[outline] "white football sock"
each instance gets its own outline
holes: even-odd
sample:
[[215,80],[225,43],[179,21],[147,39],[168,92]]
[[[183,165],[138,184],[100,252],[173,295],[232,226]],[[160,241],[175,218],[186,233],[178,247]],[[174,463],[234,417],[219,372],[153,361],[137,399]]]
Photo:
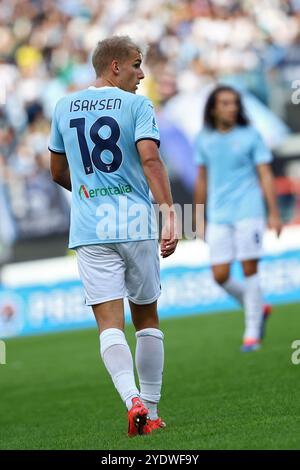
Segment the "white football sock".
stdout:
[[260,330],[263,312],[263,299],[259,281],[259,276],[256,272],[256,274],[249,276],[245,277],[245,292],[244,296],[245,318],[245,328],[244,339],[253,339],[258,340],[260,336]]
[[116,328],[110,328],[103,331],[100,335],[100,352],[104,363],[112,379],[114,384],[122,399],[126,404],[128,411],[132,406],[132,398],[139,396],[139,392],[136,386],[134,376],[132,356],[123,331]]
[[229,277],[228,280],[223,283],[222,286],[226,291],[229,295],[233,296],[239,303],[242,307],[244,303],[244,301],[245,285],[242,283],[234,279]]
[[157,405],[161,396],[162,379],[164,360],[164,348],[163,341],[164,335],[160,330],[153,328],[147,328],[137,332],[136,335],[137,341],[135,358],[137,371],[139,379],[142,400],[149,411],[149,416],[151,420],[157,419]]

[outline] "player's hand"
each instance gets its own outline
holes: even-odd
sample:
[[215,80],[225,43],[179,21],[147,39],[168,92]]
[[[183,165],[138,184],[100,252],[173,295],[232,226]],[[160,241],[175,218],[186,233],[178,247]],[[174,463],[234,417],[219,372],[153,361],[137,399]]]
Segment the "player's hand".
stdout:
[[161,257],[165,258],[173,254],[176,248],[178,242],[177,221],[176,213],[173,211],[171,211],[165,216],[162,231],[160,247],[161,249]]
[[279,237],[283,227],[283,225],[280,219],[279,215],[275,214],[270,214],[268,218],[268,227],[271,229],[275,230],[277,237]]

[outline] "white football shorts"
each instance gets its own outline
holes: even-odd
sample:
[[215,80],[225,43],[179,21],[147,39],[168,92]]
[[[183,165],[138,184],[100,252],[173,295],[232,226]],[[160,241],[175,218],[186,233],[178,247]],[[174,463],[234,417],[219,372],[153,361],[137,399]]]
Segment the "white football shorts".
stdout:
[[160,271],[158,247],[158,241],[156,240],[150,240],[116,243],[108,243],[102,244],[81,246],[76,249],[79,272],[80,277],[84,287],[86,303],[88,305],[94,305],[112,300],[120,299],[126,296],[136,304],[148,304],[157,300],[160,295],[161,290],[160,283]]
[[235,258],[239,261],[243,261],[255,259],[260,259],[262,255],[262,250],[263,236],[265,228],[265,219],[244,219],[232,225],[208,223],[206,231],[206,240],[209,246],[210,256],[210,261],[212,265],[226,264],[232,262]]

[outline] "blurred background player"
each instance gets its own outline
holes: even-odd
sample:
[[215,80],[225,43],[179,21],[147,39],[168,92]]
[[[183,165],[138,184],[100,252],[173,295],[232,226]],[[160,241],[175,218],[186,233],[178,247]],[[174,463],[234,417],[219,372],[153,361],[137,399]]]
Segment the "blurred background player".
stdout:
[[[117,390],[128,409],[128,435],[144,434],[165,425],[157,414],[157,404],[160,398],[164,357],[163,334],[160,330],[157,309],[157,300],[160,294],[159,259],[156,233],[152,225],[153,210],[149,194],[149,186],[157,204],[166,209],[163,213],[165,222],[162,229],[161,254],[165,258],[175,251],[177,241],[174,231],[174,216],[168,176],[158,151],[159,135],[151,102],[143,96],[134,95],[144,75],[141,66],[142,57],[141,50],[128,36],[115,36],[99,42],[93,54],[92,59],[97,79],[93,86],[62,98],[57,104],[53,117],[50,143],[52,176],[55,182],[72,192],[70,239],[69,247],[76,249],[80,276],[84,286],[87,305],[91,305],[99,328],[101,356]],[[128,294],[132,318],[136,331],[136,365],[140,386],[140,393],[135,382],[132,356],[124,334],[124,311],[123,298]],[[129,223],[130,208],[147,213],[140,230],[133,230]],[[105,218],[105,223],[101,226],[101,216]]]
[[[278,211],[270,163],[272,156],[259,134],[249,123],[244,113],[240,96],[233,88],[226,86],[218,86],[208,97],[204,113],[204,128],[196,138],[196,161],[199,166],[195,189],[195,203],[200,204],[207,204],[206,209],[207,224],[206,237],[210,250],[210,256],[214,280],[241,304],[245,311],[245,329],[241,351],[251,351],[259,348],[263,335],[264,323],[270,311],[269,307],[264,307],[258,272],[258,262],[261,256],[265,219],[264,194],[268,210],[267,222],[270,229],[274,229],[279,237],[281,229],[281,223]],[[230,267],[235,258],[241,262],[245,279],[244,285],[230,276]]]

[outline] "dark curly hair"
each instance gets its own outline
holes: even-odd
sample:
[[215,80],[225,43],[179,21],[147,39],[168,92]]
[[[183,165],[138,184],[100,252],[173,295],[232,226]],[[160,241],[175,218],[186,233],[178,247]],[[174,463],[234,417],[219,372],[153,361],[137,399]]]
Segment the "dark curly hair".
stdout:
[[209,96],[206,103],[204,111],[204,125],[215,130],[216,126],[215,119],[213,115],[213,111],[215,107],[217,97],[219,93],[224,92],[231,92],[236,96],[237,100],[238,108],[239,108],[237,118],[237,124],[241,126],[247,126],[249,123],[249,121],[245,114],[241,99],[241,95],[233,88],[229,86],[225,85],[220,85],[213,90]]

